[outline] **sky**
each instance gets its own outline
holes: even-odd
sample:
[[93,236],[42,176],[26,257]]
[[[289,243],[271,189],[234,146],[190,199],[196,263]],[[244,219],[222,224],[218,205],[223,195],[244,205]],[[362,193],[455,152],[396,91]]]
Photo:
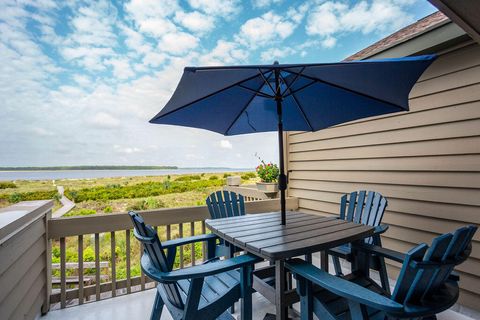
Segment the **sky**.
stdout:
[[434,7],[424,0],[365,0],[361,1],[329,0],[290,1],[286,0],[159,0],[103,1],[0,0],[0,166],[111,165],[175,165],[183,167],[223,167],[250,168],[257,165],[256,152],[263,160],[277,162],[278,156],[277,138],[274,132],[226,137],[204,130],[149,124],[149,120],[162,109],[172,94],[186,66],[254,64],[268,64],[276,60],[282,63],[298,63],[339,61],[401,28],[435,11]]

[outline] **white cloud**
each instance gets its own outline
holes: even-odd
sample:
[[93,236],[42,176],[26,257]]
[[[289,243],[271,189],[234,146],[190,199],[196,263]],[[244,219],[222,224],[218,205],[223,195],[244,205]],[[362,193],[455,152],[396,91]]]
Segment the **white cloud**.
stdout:
[[285,39],[292,34],[297,25],[290,20],[287,19],[270,11],[259,17],[254,18],[247,21],[241,26],[240,31],[236,38],[241,44],[256,48],[260,46],[265,46],[275,41],[280,41]]
[[297,51],[289,47],[284,47],[286,48],[271,48],[267,50],[264,50],[261,54],[261,58],[263,62],[272,63],[276,60],[286,57],[295,53]]
[[200,65],[218,65],[237,64],[243,62],[247,59],[248,55],[248,51],[242,48],[236,43],[223,40],[219,40],[214,48],[208,53],[204,54],[200,57]]
[[195,11],[187,13],[182,11],[180,11],[175,14],[175,21],[191,31],[197,33],[205,33],[211,31],[215,26],[215,21],[214,17]]
[[200,10],[208,14],[213,15],[220,16],[226,19],[230,19],[234,16],[241,11],[241,0],[226,0],[222,1],[214,0],[188,0],[190,6],[195,9]]
[[258,8],[264,8],[272,6],[272,5],[281,3],[284,0],[252,0],[252,3],[253,7]]
[[220,147],[226,149],[233,149],[233,145],[232,144],[229,140],[223,139],[220,142]]
[[113,74],[116,78],[124,80],[134,76],[135,74],[131,68],[130,64],[128,59],[124,58],[116,58],[114,59],[110,59],[106,61],[106,65],[111,65],[113,68]]
[[180,54],[185,53],[197,47],[199,42],[198,38],[188,33],[184,32],[176,32],[174,33],[168,33],[164,35],[158,45],[158,49],[164,51],[168,53],[179,55]]
[[89,120],[90,124],[100,128],[107,128],[107,129],[111,128],[115,128],[120,126],[120,121],[116,118],[107,113],[103,112],[100,112],[96,114]]
[[160,2],[152,0],[132,0],[125,5],[125,11],[133,20],[140,31],[156,37],[160,37],[167,32],[173,32],[178,29],[175,25],[168,17],[172,15],[177,11],[180,10],[177,0],[163,0]]
[[80,65],[92,71],[100,71],[105,69],[103,60],[115,54],[113,49],[117,44],[116,36],[113,27],[116,22],[116,10],[114,6],[105,1],[91,2],[88,6],[79,8],[77,13],[70,23],[73,32],[65,37],[63,45],[60,51],[64,58],[70,61],[75,61]]
[[77,74],[73,76],[73,80],[79,84],[79,85],[83,87],[87,87],[91,85],[92,83],[91,79],[88,76]]
[[328,49],[336,45],[336,38],[345,33],[362,32],[364,35],[372,32],[385,32],[395,30],[413,21],[413,16],[407,12],[404,6],[409,4],[411,1],[387,0],[373,0],[371,1],[363,1],[356,3],[352,6],[345,2],[341,1],[328,1],[320,4],[313,8],[309,14],[306,29],[307,34],[319,36],[323,39],[322,45]]
[[144,151],[140,148],[136,147],[126,147],[118,145],[114,145],[113,147],[114,151],[118,152],[119,153],[130,154],[143,152]]

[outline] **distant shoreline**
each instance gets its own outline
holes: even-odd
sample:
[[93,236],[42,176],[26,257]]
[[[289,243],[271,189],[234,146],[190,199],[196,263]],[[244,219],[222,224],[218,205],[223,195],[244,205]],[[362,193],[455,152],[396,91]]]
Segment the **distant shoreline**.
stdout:
[[173,170],[180,169],[176,166],[124,166],[106,165],[104,166],[62,166],[40,167],[0,167],[0,171],[55,171],[88,170]]

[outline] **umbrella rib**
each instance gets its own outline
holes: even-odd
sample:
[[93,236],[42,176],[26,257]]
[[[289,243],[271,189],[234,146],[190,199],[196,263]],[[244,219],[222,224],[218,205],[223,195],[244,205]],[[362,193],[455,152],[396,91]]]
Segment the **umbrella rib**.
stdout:
[[[263,80],[270,88],[275,95],[276,91],[274,89],[265,77],[263,73],[259,67],[258,70],[259,71],[261,76]],[[266,71],[269,72],[271,72],[271,70]],[[274,98],[274,96],[271,97]],[[269,77],[270,78],[271,74]]]
[[[401,110],[401,111],[405,111],[405,108],[402,107],[394,103],[375,97],[358,91],[341,86],[327,81],[312,77],[306,75],[302,75],[302,76],[315,82],[320,82],[339,89],[368,98],[369,99],[375,100],[379,102],[388,104],[393,106]],[[291,73],[297,74],[296,73],[296,72],[291,71]]]
[[[295,76],[291,83],[287,87],[283,92],[281,95],[283,96],[288,90],[289,92],[292,85],[293,85],[305,69],[305,67],[303,67],[300,71],[299,73],[295,74]],[[287,83],[284,77],[282,76],[281,76],[285,83]],[[284,72],[290,72],[288,71],[284,70],[286,71]]]
[[255,90],[239,84],[238,86],[249,91],[256,93],[256,95],[261,96],[265,98],[268,98],[273,99],[274,97],[274,96],[266,94],[262,92],[255,91]]
[[290,90],[292,89],[288,90],[291,92],[283,97],[285,98],[291,95],[308,87],[317,82],[315,81],[311,81],[311,82],[307,84],[302,86],[299,88],[295,90]]
[[[251,97],[232,122],[229,126],[225,132],[225,135],[228,135],[228,133],[233,126],[239,118],[249,105],[256,96],[258,95],[259,91],[263,85],[264,84],[262,84],[252,97]],[[256,129],[249,123],[248,123],[250,127],[252,127],[255,131],[256,133]],[[262,73],[261,72],[262,78],[264,78],[265,79]],[[269,74],[271,75],[267,78],[270,78],[272,74]]]
[[172,113],[177,112],[182,109],[186,108],[200,101],[204,100],[221,92],[229,89],[238,85],[242,83],[253,79],[259,75],[255,73],[255,75],[242,80],[224,88],[218,90],[205,96],[195,100],[191,102],[176,109],[170,111],[164,114],[159,117],[154,117],[150,122],[157,119],[162,118]]
[[[304,119],[310,128],[312,132],[313,131],[314,131],[313,127],[307,117],[304,110],[294,94],[292,92],[291,95],[292,96],[294,101],[299,109]],[[287,90],[290,91],[290,87],[288,87],[284,92],[284,94]],[[285,81],[284,77],[281,75],[279,76]]]

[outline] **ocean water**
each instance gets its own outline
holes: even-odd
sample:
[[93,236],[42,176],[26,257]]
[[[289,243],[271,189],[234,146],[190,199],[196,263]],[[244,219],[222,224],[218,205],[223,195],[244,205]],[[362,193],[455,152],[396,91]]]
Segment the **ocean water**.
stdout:
[[239,168],[180,168],[178,169],[146,170],[63,170],[41,171],[0,171],[0,181],[17,180],[46,180],[69,179],[84,179],[95,178],[118,177],[145,176],[155,176],[166,175],[183,174],[206,173],[240,172],[253,171],[255,170],[251,168],[237,169]]

